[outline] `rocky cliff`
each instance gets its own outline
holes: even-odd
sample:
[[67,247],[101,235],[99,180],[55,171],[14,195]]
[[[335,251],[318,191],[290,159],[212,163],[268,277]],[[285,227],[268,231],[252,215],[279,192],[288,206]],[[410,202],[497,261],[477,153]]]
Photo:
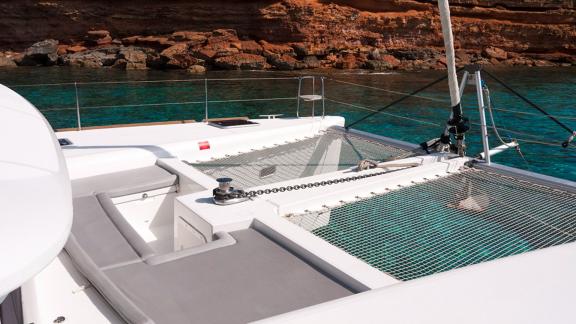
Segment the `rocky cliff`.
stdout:
[[[192,66],[206,66],[210,68],[266,68],[289,69],[323,67],[384,69],[443,68],[442,41],[436,3],[432,0],[285,0],[281,1],[173,0],[156,1],[66,0],[41,1],[23,0],[0,3],[0,48],[7,52],[0,56],[0,63],[11,61],[21,65],[54,64],[93,66],[114,65],[124,67],[188,68]],[[484,64],[539,65],[576,65],[576,9],[574,0],[451,0],[451,7],[459,63],[479,62]],[[38,56],[37,49],[28,48],[31,44],[44,39],[59,40],[57,59]],[[122,51],[142,53],[139,64],[133,65],[122,55]]]

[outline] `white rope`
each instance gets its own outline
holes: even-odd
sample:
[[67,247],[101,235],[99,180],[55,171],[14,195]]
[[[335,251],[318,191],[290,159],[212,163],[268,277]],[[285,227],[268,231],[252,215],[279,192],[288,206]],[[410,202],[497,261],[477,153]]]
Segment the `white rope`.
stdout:
[[502,144],[508,146],[506,147],[511,147],[513,146],[509,143],[505,142],[500,135],[495,123],[495,121],[492,109],[493,109],[492,104],[492,102],[489,91],[487,87],[484,87],[484,91],[487,98],[487,106],[492,128],[497,138],[500,142]]
[[515,140],[516,145],[513,145],[504,141],[501,136],[496,125],[493,113],[492,101],[488,87],[486,86],[484,90],[487,98],[487,105],[492,128],[498,140],[504,145],[509,148],[513,147],[525,164],[527,169],[531,171],[531,166],[530,164],[522,152],[519,143]]

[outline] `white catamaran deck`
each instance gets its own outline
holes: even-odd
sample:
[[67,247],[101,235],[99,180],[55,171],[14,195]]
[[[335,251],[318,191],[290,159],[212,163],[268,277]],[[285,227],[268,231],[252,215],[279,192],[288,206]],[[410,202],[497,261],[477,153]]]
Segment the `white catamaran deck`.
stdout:
[[[426,154],[413,144],[342,128],[343,119],[336,117],[256,120],[257,126],[224,129],[202,123],[162,125],[60,132],[56,135],[73,143],[62,148],[73,180],[74,220],[71,237],[64,251],[44,272],[22,287],[24,301],[34,296],[35,304],[25,312],[27,320],[38,321],[39,316],[57,317],[61,305],[78,305],[65,311],[67,318],[85,323],[153,321],[159,323],[196,319],[204,323],[246,323],[333,300],[355,310],[354,300],[372,301],[374,294],[407,281],[429,280],[440,272],[453,273],[456,267],[472,274],[485,268],[486,261],[495,260],[496,268],[511,263],[500,258],[573,242],[576,214],[573,202],[575,184],[505,168],[471,165],[472,160],[445,153]],[[254,195],[249,201],[227,206],[216,205],[211,201],[217,177],[233,177],[233,184]],[[380,161],[379,168],[358,172],[354,165],[365,159]],[[319,311],[319,318],[334,320],[334,316]],[[227,311],[220,314],[214,304],[223,305]],[[55,281],[67,289],[54,288]]]
[[[0,112],[8,116],[19,110],[35,117],[23,123],[51,136],[49,142],[37,141],[38,153],[26,151],[25,160],[42,154],[59,161],[43,184],[58,179],[53,201],[47,202],[46,186],[34,186],[32,174],[20,172],[17,202],[22,205],[24,182],[30,186],[31,198],[23,219],[14,201],[7,205],[14,224],[34,227],[43,222],[35,221],[45,205],[67,217],[55,227],[70,233],[62,251],[62,235],[45,243],[52,249],[33,259],[25,275],[0,272],[1,298],[13,288],[10,284],[21,285],[24,323],[195,323],[218,324],[267,323],[571,323],[576,264],[576,183],[493,164],[490,155],[519,145],[516,141],[505,143],[493,127],[502,145],[492,152],[489,147],[485,108],[491,113],[489,92],[482,80],[479,66],[467,66],[459,88],[447,0],[439,1],[448,75],[408,94],[387,105],[345,125],[343,117],[326,116],[325,77],[319,77],[321,94],[317,95],[314,76],[291,77],[299,87],[295,98],[208,100],[208,79],[204,79],[204,117],[209,120],[209,103],[279,100],[294,100],[296,119],[267,115],[268,119],[220,120],[220,124],[189,122],[107,128],[88,127],[82,130],[81,106],[75,82],[76,108],[76,122],[77,130],[57,132],[60,149],[47,123],[28,102],[5,87],[0,88],[12,105]],[[439,137],[418,145],[349,129],[354,125],[448,78],[451,114]],[[466,157],[466,134],[471,123],[463,114],[461,97],[472,73],[476,87],[484,156]],[[561,144],[567,148],[576,137],[576,132],[493,76],[495,80],[573,135]],[[311,95],[302,90],[304,80],[312,81]],[[21,148],[13,144],[9,148],[15,157]],[[311,117],[300,117],[309,104]],[[351,107],[363,108],[352,103],[338,102]],[[38,268],[53,259],[43,271]]]
[[[340,117],[285,119],[260,119],[257,126],[223,129],[201,122],[195,123],[130,127],[60,132],[57,137],[70,139],[72,145],[63,147],[69,170],[72,179],[130,169],[154,164],[158,158],[177,157],[191,162],[207,160],[241,152],[248,152],[252,150],[318,135],[319,130],[324,130],[331,126],[343,126],[345,120]],[[208,144],[209,148],[204,150],[200,149],[201,144]]]

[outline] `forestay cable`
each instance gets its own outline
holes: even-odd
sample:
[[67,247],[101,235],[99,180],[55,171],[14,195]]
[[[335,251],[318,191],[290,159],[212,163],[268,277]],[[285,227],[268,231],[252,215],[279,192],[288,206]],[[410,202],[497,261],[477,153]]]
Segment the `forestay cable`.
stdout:
[[[412,97],[417,94],[431,87],[448,78],[448,75],[445,75],[440,78],[422,87],[417,89],[406,95],[396,100],[381,108],[376,111],[369,114],[349,124],[344,127],[347,129],[373,116],[378,113],[391,107],[407,99]],[[461,69],[457,70],[460,71]]]

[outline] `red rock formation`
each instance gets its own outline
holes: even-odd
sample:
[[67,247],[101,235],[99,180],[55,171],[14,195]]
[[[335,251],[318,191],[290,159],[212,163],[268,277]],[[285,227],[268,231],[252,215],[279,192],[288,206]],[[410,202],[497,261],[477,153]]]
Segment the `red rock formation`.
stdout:
[[74,45],[76,46],[70,46],[66,48],[67,53],[73,54],[74,53],[82,52],[87,50],[87,48],[83,46],[79,45]]
[[506,60],[508,57],[508,53],[505,51],[499,48],[491,46],[484,48],[483,52],[484,56],[485,56],[489,58],[499,60]]
[[[237,30],[241,38],[245,36],[255,39],[262,39],[275,43],[296,42],[306,40],[316,44],[357,41],[364,42],[383,41],[390,44],[418,45],[423,44],[437,46],[438,26],[434,1],[398,0],[393,1],[375,0],[347,0],[329,1],[323,0],[245,1],[208,0],[188,1],[168,0],[164,1],[60,0],[45,2],[24,0],[1,2],[0,9],[3,18],[0,22],[0,28],[5,31],[0,36],[0,48],[13,47],[20,50],[39,40],[52,37],[60,40],[81,39],[88,30],[105,29],[120,37],[135,35],[162,35],[181,30],[208,31],[220,28],[229,28]],[[541,49],[566,45],[574,50],[574,26],[576,19],[574,12],[574,2],[570,0],[488,0],[451,0],[457,38],[464,44],[488,46],[496,44],[492,40],[500,38],[512,42],[527,43],[529,47]],[[547,40],[537,38],[543,35],[550,35]]]
[[146,69],[147,67],[147,63],[148,57],[146,53],[142,50],[137,48],[132,47],[128,47],[121,50],[118,55],[119,59],[114,63],[115,66],[129,70],[133,70]]
[[381,61],[386,63],[390,65],[393,68],[397,68],[400,66],[401,62],[401,61],[392,55],[384,55],[382,56],[381,57]]
[[169,39],[169,37],[157,36],[140,36],[133,39],[133,45],[148,47],[161,50],[168,48],[176,44],[175,42]]
[[200,44],[204,43],[207,39],[209,35],[209,33],[202,32],[188,31],[179,31],[172,33],[171,37],[174,41],[181,42],[187,42],[193,45]]
[[189,44],[185,43],[178,43],[166,49],[159,54],[165,61],[166,67],[170,68],[174,68],[187,69],[195,65],[203,65],[204,61],[200,59],[193,56],[189,49]]
[[262,46],[255,41],[253,40],[249,40],[245,41],[240,41],[240,45],[239,49],[244,52],[247,53],[254,54],[258,54],[258,55],[262,54],[263,50]]
[[294,57],[287,54],[274,54],[270,52],[266,52],[266,57],[272,66],[279,70],[293,70],[297,68],[298,60],[294,58]]
[[261,70],[267,68],[266,58],[258,55],[252,54],[237,54],[229,56],[222,57],[215,60],[215,65],[220,68],[225,69],[236,70],[240,69],[247,70]]
[[291,46],[278,44],[272,44],[264,40],[260,40],[260,44],[265,52],[282,55],[283,54],[293,55],[294,54],[294,50]]
[[[441,58],[443,46],[435,1],[429,0],[260,0],[256,1],[206,0],[191,1],[169,0],[164,1],[56,0],[49,2],[23,0],[0,3],[0,30],[0,49],[22,50],[37,41],[48,38],[58,39],[61,44],[94,47],[125,45],[151,48],[159,52],[176,46],[181,49],[188,48],[189,53],[180,52],[178,58],[154,54],[148,55],[147,64],[165,68],[164,60],[170,61],[169,65],[185,68],[198,64],[195,58],[218,67],[236,67],[237,58],[241,62],[244,54],[265,57],[264,67],[273,66],[280,69],[291,69],[323,67],[393,69],[444,68]],[[576,53],[576,11],[573,0],[451,0],[458,64],[476,63],[540,65],[546,64],[567,65],[574,64]],[[117,65],[142,68],[142,55],[134,65],[122,57]],[[121,43],[112,37],[122,38]]]

